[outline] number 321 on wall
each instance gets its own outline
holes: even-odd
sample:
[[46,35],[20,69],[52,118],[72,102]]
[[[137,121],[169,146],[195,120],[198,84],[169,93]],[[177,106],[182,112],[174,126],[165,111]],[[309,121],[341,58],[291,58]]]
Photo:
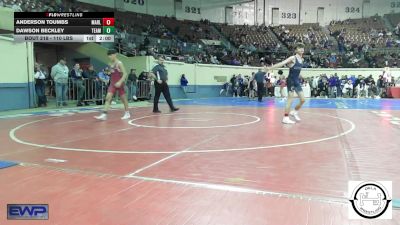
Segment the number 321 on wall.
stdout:
[[201,14],[200,8],[193,7],[187,6],[185,7],[185,11],[186,13]]

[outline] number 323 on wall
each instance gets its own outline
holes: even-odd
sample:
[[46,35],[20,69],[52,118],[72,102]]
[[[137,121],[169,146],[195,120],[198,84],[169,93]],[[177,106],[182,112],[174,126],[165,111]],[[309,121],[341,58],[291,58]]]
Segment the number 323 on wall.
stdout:
[[297,17],[296,13],[287,13],[283,12],[281,15],[281,18],[284,19],[296,19]]

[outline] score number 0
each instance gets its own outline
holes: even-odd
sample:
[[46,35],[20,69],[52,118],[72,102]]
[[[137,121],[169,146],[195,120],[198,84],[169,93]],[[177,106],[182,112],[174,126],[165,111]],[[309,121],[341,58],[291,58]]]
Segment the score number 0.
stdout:
[[103,18],[103,26],[114,26],[115,21],[114,18]]

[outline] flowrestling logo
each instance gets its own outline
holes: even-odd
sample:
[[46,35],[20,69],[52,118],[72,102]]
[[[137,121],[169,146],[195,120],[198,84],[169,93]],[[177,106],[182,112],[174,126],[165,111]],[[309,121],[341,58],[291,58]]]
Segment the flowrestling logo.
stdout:
[[349,207],[349,219],[361,219],[365,218],[370,219],[392,219],[392,181],[382,181],[374,182],[370,181],[366,182],[360,181],[349,181],[349,188],[348,193],[350,194],[349,198],[350,202]]

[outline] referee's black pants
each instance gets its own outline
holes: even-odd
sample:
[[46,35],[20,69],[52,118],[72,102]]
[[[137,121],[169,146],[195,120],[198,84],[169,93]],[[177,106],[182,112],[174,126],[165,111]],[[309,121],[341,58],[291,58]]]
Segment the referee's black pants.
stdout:
[[173,105],[171,98],[168,84],[164,81],[160,84],[156,81],[154,82],[155,88],[155,94],[154,99],[153,112],[159,111],[158,105],[160,96],[161,94],[162,93],[168,104],[171,110],[173,110],[175,107]]
[[262,97],[263,97],[265,91],[264,90],[264,83],[262,82],[257,82],[257,89],[258,101],[262,102],[260,101],[262,101]]

